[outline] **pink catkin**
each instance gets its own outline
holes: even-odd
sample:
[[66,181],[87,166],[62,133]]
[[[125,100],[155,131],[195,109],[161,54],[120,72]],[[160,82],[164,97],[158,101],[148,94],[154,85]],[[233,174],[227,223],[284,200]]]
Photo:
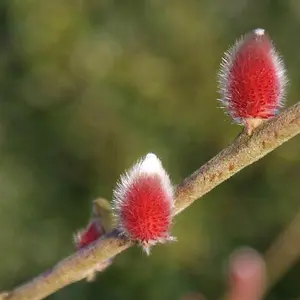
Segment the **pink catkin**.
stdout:
[[266,269],[265,264],[261,256],[253,250],[245,248],[235,252],[230,259],[229,270],[230,297],[227,298],[233,300],[238,300],[242,299],[244,300],[261,299],[263,293],[264,293],[266,281]]
[[154,154],[150,153],[138,162],[127,172],[123,175],[114,192],[114,210],[120,232],[131,240],[139,242],[149,255],[150,246],[168,241],[173,239],[169,233],[172,222],[173,196],[173,188],[168,175],[162,166],[161,162]]
[[[105,233],[105,231],[103,227],[98,223],[100,221],[96,218],[94,218],[88,223],[87,227],[81,230],[79,230],[75,235],[74,233],[73,241],[77,251],[78,251],[86,247],[97,240],[98,238],[102,237]],[[112,259],[108,260],[97,264],[92,268],[85,273],[83,277],[85,277],[88,282],[94,281],[96,277],[97,272],[99,272],[103,271],[112,264]]]
[[77,249],[81,249],[85,247],[96,240],[103,235],[103,229],[102,231],[100,226],[99,226],[94,222],[90,222],[86,228],[82,230],[79,231],[74,237],[74,242]]
[[274,116],[282,104],[284,96],[284,89],[287,81],[283,62],[279,57],[270,39],[263,29],[257,29],[242,38],[227,52],[223,58],[218,78],[220,91],[222,97],[221,101],[224,107],[235,122],[247,126],[248,120],[263,120]]

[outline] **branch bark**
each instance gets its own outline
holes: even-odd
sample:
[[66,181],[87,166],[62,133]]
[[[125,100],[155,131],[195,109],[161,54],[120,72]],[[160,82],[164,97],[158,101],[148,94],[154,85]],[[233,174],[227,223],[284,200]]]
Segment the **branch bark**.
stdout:
[[[174,214],[178,214],[187,207],[221,183],[229,178],[245,167],[255,162],[300,132],[300,102],[284,111],[276,117],[266,122],[256,129],[250,137],[245,133],[241,133],[230,145],[188,177],[181,182],[176,188],[175,197],[175,209]],[[87,272],[89,270],[98,263],[113,257],[133,245],[133,242],[118,237],[117,231],[115,230],[88,247],[64,259],[51,269],[40,275],[28,282],[12,290],[0,295],[0,300],[37,300],[42,299],[67,285],[82,279]]]

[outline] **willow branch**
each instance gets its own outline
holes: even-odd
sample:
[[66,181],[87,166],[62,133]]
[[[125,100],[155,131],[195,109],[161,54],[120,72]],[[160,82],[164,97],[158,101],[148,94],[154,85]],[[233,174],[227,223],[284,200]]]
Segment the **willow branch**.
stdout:
[[[201,197],[221,183],[229,178],[245,167],[255,162],[300,132],[300,102],[285,110],[276,117],[263,124],[255,130],[250,137],[245,133],[241,133],[230,145],[179,184],[176,188],[175,197],[175,214],[179,213],[191,204],[197,199]],[[88,247],[64,259],[51,269],[22,285],[3,295],[1,300],[37,300],[42,299],[67,285],[82,279],[89,270],[98,263],[103,262],[108,259],[113,257],[133,245],[130,241],[118,237],[117,232],[113,231],[112,233],[98,240]]]

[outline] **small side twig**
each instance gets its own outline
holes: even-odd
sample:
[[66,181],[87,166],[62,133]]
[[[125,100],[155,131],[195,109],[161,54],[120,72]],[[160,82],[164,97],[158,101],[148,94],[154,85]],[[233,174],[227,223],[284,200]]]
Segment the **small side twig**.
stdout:
[[293,264],[299,260],[300,256],[300,243],[299,239],[300,235],[300,212],[299,211],[291,222],[280,234],[277,238],[272,244],[265,254],[265,259],[268,271],[268,282],[266,292],[268,292],[276,283],[289,269]]
[[[234,142],[205,164],[176,187],[175,198],[175,214],[179,213],[191,204],[197,199],[201,197],[218,185],[232,176],[242,169],[258,160],[300,132],[300,102],[299,102],[276,117],[263,124],[255,130],[250,137],[244,132],[236,138]],[[64,259],[51,269],[40,275],[28,282],[10,291],[4,299],[7,300],[39,300],[53,293],[63,287],[71,283],[82,279],[83,275],[90,269],[98,263],[103,262],[111,258],[133,245],[130,241],[118,237],[117,232],[113,231],[86,248]]]

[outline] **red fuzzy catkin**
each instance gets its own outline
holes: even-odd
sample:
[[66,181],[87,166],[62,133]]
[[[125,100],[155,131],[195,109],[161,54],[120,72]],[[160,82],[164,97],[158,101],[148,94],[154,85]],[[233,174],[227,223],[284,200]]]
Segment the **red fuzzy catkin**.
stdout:
[[93,242],[95,241],[104,234],[104,232],[101,227],[95,222],[97,221],[91,221],[87,226],[85,229],[80,230],[75,234],[73,238],[75,246],[77,250],[81,249]]
[[136,241],[141,245],[146,253],[150,254],[150,247],[158,243],[163,243],[169,240],[174,240],[169,233],[172,222],[172,212],[174,204],[173,195],[173,187],[169,178],[160,161],[155,154],[150,153],[140,160],[129,170],[121,177],[114,192],[114,212],[120,232],[131,240]]
[[234,46],[227,51],[222,59],[220,70],[218,74],[218,83],[222,106],[233,119],[237,123],[245,126],[246,132],[249,134],[266,119],[272,118],[283,104],[285,93],[285,88],[287,81],[286,73],[283,61],[279,56],[269,37],[263,29],[256,29],[246,35],[236,42]]
[[[78,231],[73,237],[73,241],[75,246],[77,250],[78,251],[94,242],[99,238],[105,234],[105,231],[103,227],[98,224],[96,218],[89,222],[86,228]],[[104,271],[107,267],[111,265],[112,259],[96,264],[93,268],[87,271],[86,274],[83,274],[83,278],[86,278],[87,281],[90,282],[95,280],[97,272],[99,272]]]

